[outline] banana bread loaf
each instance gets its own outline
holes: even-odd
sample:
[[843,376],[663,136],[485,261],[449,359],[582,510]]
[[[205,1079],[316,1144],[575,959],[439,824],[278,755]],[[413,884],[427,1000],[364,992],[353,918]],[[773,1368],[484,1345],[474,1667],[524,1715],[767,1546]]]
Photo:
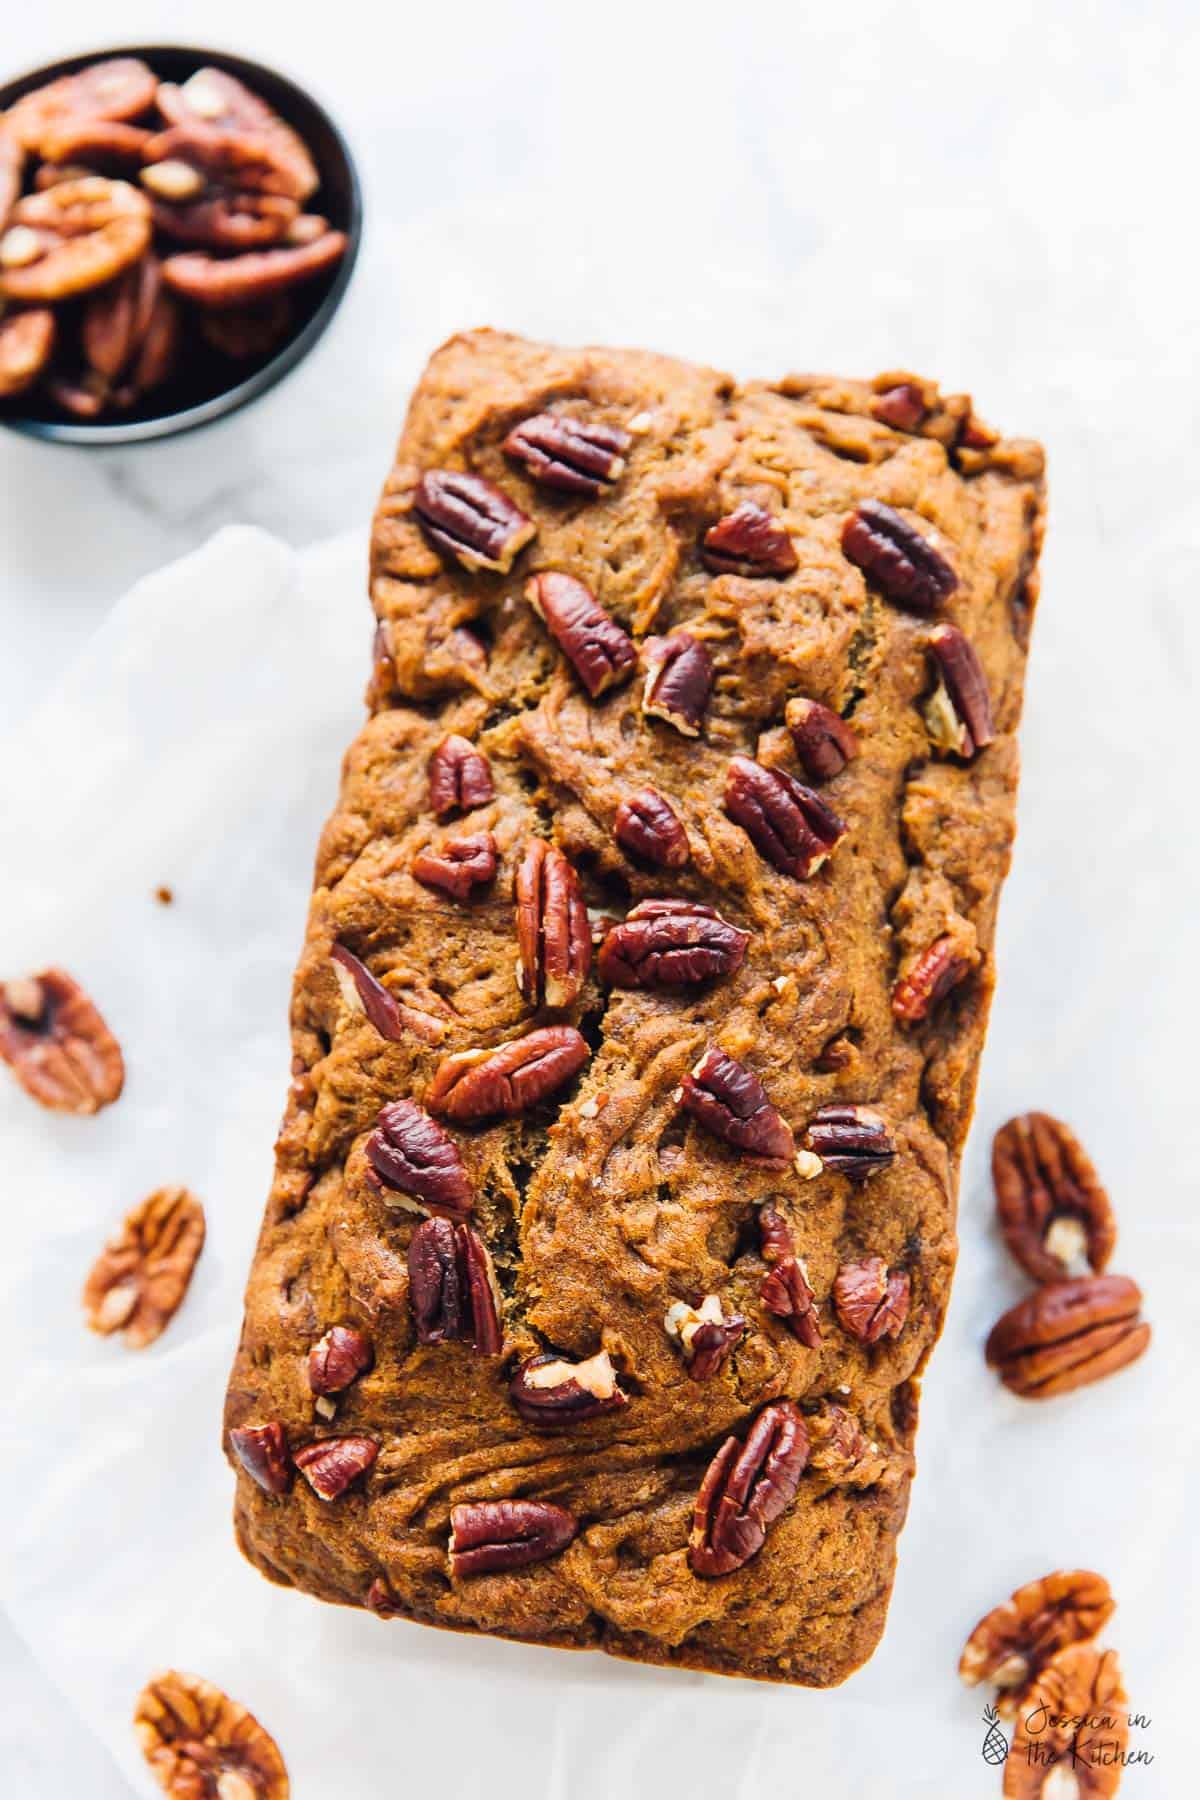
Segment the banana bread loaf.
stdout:
[[861,382],[801,376],[752,385],[649,353],[558,350],[479,330],[444,345],[420,383],[374,525],[371,590],[377,624],[368,721],[346,758],[339,804],[323,835],[293,1003],[293,1076],[226,1409],[240,1545],[271,1579],[387,1615],[721,1672],[815,1685],[838,1683],[869,1655],[882,1629],[911,1475],[919,1377],[943,1321],[955,1255],[955,1187],[990,998],[995,910],[1012,840],[1022,682],[1043,518],[1042,454],[1034,443],[1000,438],[958,397],[906,372]]

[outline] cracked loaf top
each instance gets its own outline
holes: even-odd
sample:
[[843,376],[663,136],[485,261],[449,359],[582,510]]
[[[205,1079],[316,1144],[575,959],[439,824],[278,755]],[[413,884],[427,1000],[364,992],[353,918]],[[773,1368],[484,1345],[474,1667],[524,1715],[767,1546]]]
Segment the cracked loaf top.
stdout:
[[1018,716],[1043,514],[1041,451],[985,427],[968,402],[910,374],[749,384],[648,353],[555,350],[483,330],[441,348],[420,383],[374,525],[371,594],[378,623],[368,722],[347,756],[339,804],[323,835],[293,1003],[293,1076],[226,1414],[242,1546],[268,1576],[376,1612],[709,1669],[819,1685],[838,1682],[869,1654],[882,1627],[912,1466],[918,1376],[941,1326],[955,1255],[954,1194],[991,988],[994,915],[1012,838]]

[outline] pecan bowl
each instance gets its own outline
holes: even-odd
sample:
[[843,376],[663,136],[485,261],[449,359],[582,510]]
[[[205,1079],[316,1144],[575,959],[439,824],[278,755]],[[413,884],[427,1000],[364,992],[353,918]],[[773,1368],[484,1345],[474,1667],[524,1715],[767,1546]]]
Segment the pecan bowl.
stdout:
[[[0,402],[0,425],[41,439],[78,445],[107,446],[136,443],[180,434],[233,413],[271,389],[307,355],[330,324],[350,281],[360,244],[362,220],[361,188],[353,157],[338,127],[314,98],[288,78],[265,65],[217,50],[181,45],[138,45],[99,49],[60,60],[0,85],[0,118],[24,96],[110,59],[131,58],[147,65],[160,82],[182,84],[201,69],[215,69],[241,82],[301,138],[320,179],[310,204],[346,242],[344,252],[331,267],[288,292],[290,311],[286,329],[261,348],[231,357],[197,330],[187,330],[171,376],[118,414],[105,412],[95,419],[71,416],[37,385]],[[25,178],[32,179],[34,159],[31,155]]]

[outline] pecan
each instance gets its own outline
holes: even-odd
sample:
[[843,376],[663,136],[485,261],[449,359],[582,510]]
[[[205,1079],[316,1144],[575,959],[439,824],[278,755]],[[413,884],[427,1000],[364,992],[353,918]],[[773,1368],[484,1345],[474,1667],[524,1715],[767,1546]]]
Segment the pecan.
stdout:
[[595,498],[624,471],[626,454],[633,440],[625,430],[595,422],[586,422],[565,414],[543,413],[525,420],[511,431],[502,446],[506,454],[524,464],[533,480],[549,488]]
[[614,837],[624,851],[658,867],[677,869],[685,865],[690,858],[690,848],[686,832],[669,802],[653,788],[648,787],[621,801],[614,818]]
[[32,977],[0,984],[0,1059],[8,1063],[26,1091],[48,1109],[89,1115],[118,1099],[124,1083],[124,1066],[120,1047],[92,1002],[72,978],[56,968]]
[[419,1104],[404,1098],[385,1104],[367,1141],[366,1152],[373,1187],[389,1205],[406,1206],[410,1201],[392,1198],[393,1193],[405,1195],[418,1204],[409,1210],[429,1209],[462,1218],[472,1213],[474,1200],[471,1183],[457,1147],[448,1134]]
[[700,554],[704,565],[714,573],[730,573],[746,577],[787,576],[798,567],[798,557],[787,531],[773,515],[757,503],[745,502],[706,531],[703,536]]
[[342,1436],[317,1440],[294,1453],[294,1462],[318,1497],[327,1502],[338,1499],[353,1482],[373,1468],[379,1452],[379,1443],[374,1439],[363,1436]]
[[90,296],[84,308],[81,324],[81,343],[87,364],[109,385],[115,384],[129,367],[144,341],[151,322],[161,286],[160,268],[156,258],[149,254],[113,282]]
[[585,903],[576,870],[559,849],[540,838],[531,839],[515,874],[516,931],[518,946],[517,979],[520,991],[530,1005],[564,1009],[573,1003],[583,988],[591,965],[591,932]]
[[970,974],[973,962],[953,936],[943,935],[922,952],[892,990],[891,1004],[893,1014],[901,1023],[912,1024],[923,1022],[939,1003]]
[[845,834],[846,826],[820,796],[781,769],[769,768],[740,754],[731,760],[727,774],[723,802],[727,815],[745,831],[762,857],[783,873],[802,880],[818,871]]
[[494,879],[498,864],[496,841],[490,830],[445,841],[438,848],[422,851],[413,859],[412,870],[414,878],[426,886],[439,889],[459,901],[467,901],[475,887],[486,885]]
[[143,255],[150,241],[151,224],[148,201],[135,187],[123,182],[90,176],[24,197],[13,209],[12,220],[39,233],[39,254],[25,265],[0,267],[0,298],[20,302],[47,303],[70,298],[114,279]]
[[1011,1391],[1026,1398],[1047,1398],[1098,1380],[1132,1362],[1146,1350],[1152,1330],[1140,1318],[1141,1292],[1129,1277],[1093,1274],[1042,1286],[1004,1314],[991,1331],[985,1349],[986,1359]]
[[1012,1716],[1024,1705],[1031,1685],[1050,1658],[1071,1644],[1091,1641],[1099,1632],[1116,1609],[1107,1580],[1088,1570],[1058,1571],[1025,1584],[981,1619],[967,1639],[959,1664],[960,1678],[971,1687],[985,1680],[1003,1691],[997,1707],[1003,1716]]
[[602,1351],[577,1364],[550,1352],[536,1355],[521,1363],[509,1383],[509,1395],[514,1408],[524,1420],[542,1430],[576,1424],[603,1413],[624,1408],[629,1400],[618,1384],[616,1372],[606,1351]]
[[592,699],[629,678],[637,664],[637,653],[631,638],[600,605],[584,582],[562,572],[545,572],[531,578],[524,588],[527,600],[571,664]]
[[719,1371],[745,1332],[746,1320],[739,1314],[725,1315],[718,1295],[710,1294],[695,1308],[682,1301],[674,1302],[665,1314],[664,1327],[668,1336],[678,1342],[688,1375],[696,1382],[706,1381]]
[[92,64],[73,74],[61,77],[20,97],[5,114],[5,126],[28,151],[42,153],[42,140],[47,134],[82,121],[94,119],[129,121],[148,111],[156,99],[157,79],[145,63],[133,58],[114,58]]
[[888,1166],[895,1160],[896,1150],[885,1120],[873,1110],[859,1105],[831,1104],[819,1109],[809,1122],[804,1135],[805,1148],[820,1159],[825,1167],[851,1177],[866,1177]]
[[937,686],[924,704],[923,712],[930,739],[937,749],[967,760],[995,740],[990,696],[986,676],[972,644],[962,631],[952,625],[941,622],[931,633],[927,644],[938,671]]
[[808,1348],[818,1348],[822,1338],[814,1292],[809,1282],[804,1261],[793,1254],[787,1254],[778,1259],[763,1278],[760,1288],[760,1298],[767,1311],[786,1321],[796,1338]]
[[222,259],[202,251],[189,251],[168,257],[163,264],[163,279],[176,292],[200,307],[220,309],[254,305],[298,284],[328,273],[343,257],[348,241],[344,233],[331,230],[311,243],[249,251]]
[[181,85],[161,83],[155,96],[158,109],[171,126],[201,126],[211,132],[253,142],[260,152],[266,145],[276,171],[286,180],[287,191],[303,201],[319,186],[319,175],[312,157],[296,132],[258,95],[224,70],[203,66]]
[[869,498],[847,517],[840,537],[845,556],[881,588],[887,598],[919,613],[933,613],[956,589],[959,581],[952,567],[925,535],[889,505]]
[[743,1444],[735,1435],[728,1438],[711,1462],[699,1489],[689,1541],[689,1563],[695,1573],[702,1576],[722,1576],[742,1566],[761,1550],[769,1526],[781,1516],[794,1499],[807,1460],[808,1438],[803,1418],[795,1404],[786,1400],[770,1403],[758,1413]]
[[365,1597],[365,1606],[381,1619],[390,1619],[401,1615],[401,1607],[388,1582],[382,1578],[376,1578],[371,1584]]
[[434,546],[472,572],[484,569],[507,574],[520,550],[536,535],[536,525],[501,489],[480,477],[461,471],[440,469],[426,472],[418,483],[413,504],[419,522]]
[[94,172],[104,173],[136,171],[141,163],[145,145],[151,140],[152,132],[126,122],[84,117],[57,125],[44,132],[39,153],[49,163],[56,165],[79,164]]
[[656,899],[639,902],[621,922],[606,931],[598,956],[598,970],[603,980],[616,987],[646,989],[685,987],[731,975],[742,965],[750,934],[728,923],[711,907],[687,900]]
[[819,702],[805,697],[795,697],[786,704],[785,719],[797,756],[810,780],[822,783],[834,779],[859,753],[858,741],[854,732],[836,712]]
[[291,330],[294,318],[293,306],[287,295],[283,294],[257,306],[201,314],[198,321],[200,333],[206,343],[223,355],[237,360],[267,355],[277,347]]
[[870,411],[875,419],[898,430],[908,432],[917,431],[927,412],[923,390],[916,383],[902,382],[883,390],[872,399]]
[[468,1340],[481,1354],[496,1355],[502,1349],[499,1297],[490,1255],[479,1235],[468,1225],[429,1217],[414,1232],[408,1251],[410,1295],[418,1341],[427,1344]]
[[889,1271],[886,1261],[881,1256],[869,1256],[860,1260],[844,1263],[839,1269],[833,1285],[833,1301],[839,1321],[847,1332],[864,1344],[873,1345],[885,1337],[897,1338],[906,1322],[910,1300],[910,1277],[904,1270]]
[[642,647],[647,672],[641,705],[642,714],[664,719],[684,735],[698,737],[713,684],[713,659],[704,644],[689,632],[681,629],[663,637],[650,637]]
[[[292,241],[291,232],[298,220],[296,202],[279,195],[250,193],[205,192],[203,178],[184,161],[170,160],[150,166],[142,172],[142,184],[152,195],[152,213],[156,227],[175,242],[207,250],[245,253]],[[172,200],[164,196],[170,191],[178,194],[187,186],[186,175],[192,175],[199,184],[197,198]],[[278,291],[272,297],[277,300],[283,297]]]
[[545,1561],[560,1553],[576,1535],[579,1525],[573,1513],[546,1500],[509,1500],[468,1502],[452,1506],[449,1557],[451,1574],[457,1578],[516,1569]]
[[789,1162],[796,1153],[792,1130],[768,1098],[762,1083],[753,1072],[712,1044],[692,1070],[685,1075],[679,1091],[680,1105],[710,1132],[740,1150],[762,1160],[775,1163]]
[[1039,1282],[1052,1282],[1077,1272],[1074,1263],[1084,1257],[1093,1273],[1100,1274],[1106,1267],[1116,1243],[1116,1224],[1109,1198],[1089,1157],[1070,1127],[1047,1114],[1034,1112],[1011,1119],[997,1131],[993,1144],[992,1167],[999,1226],[1010,1251],[1026,1272]]
[[0,398],[11,398],[28,390],[38,379],[49,363],[56,342],[56,321],[53,312],[46,308],[33,308],[24,312],[11,314],[0,320]]
[[133,1725],[144,1756],[160,1787],[175,1800],[288,1800],[290,1788],[287,1770],[277,1745],[255,1717],[211,1683],[173,1670],[157,1675],[138,1696]]
[[154,1192],[127,1214],[119,1232],[109,1239],[89,1274],[83,1290],[83,1304],[88,1327],[104,1336],[121,1330],[127,1346],[141,1349],[158,1338],[183,1302],[205,1239],[205,1215],[200,1201],[183,1187],[168,1187]]
[[859,1420],[844,1406],[832,1401],[824,1401],[812,1412],[805,1415],[810,1441],[809,1468],[830,1482],[867,1486],[880,1480],[886,1461],[875,1444],[869,1440]]
[[351,1009],[363,1013],[380,1036],[389,1041],[402,1041],[407,1035],[404,1014],[399,1002],[368,969],[365,964],[343,945],[335,942],[330,952],[342,997]]
[[355,1327],[336,1325],[327,1330],[309,1352],[307,1369],[309,1388],[315,1396],[326,1396],[342,1393],[372,1364],[372,1348],[366,1336]]
[[[1032,1800],[1052,1793],[1074,1792],[1080,1800],[1107,1800],[1120,1786],[1129,1733],[1128,1704],[1116,1653],[1087,1644],[1074,1644],[1056,1653],[1032,1684],[1015,1727],[1003,1781],[1004,1800]],[[1066,1776],[1066,1788],[1058,1785],[1059,1774]]]
[[458,812],[466,812],[490,802],[495,796],[489,759],[467,739],[457,734],[449,734],[435,749],[429,763],[429,804],[436,818],[443,820]]
[[292,1461],[285,1430],[280,1421],[271,1421],[265,1424],[232,1429],[229,1434],[230,1446],[241,1467],[267,1493],[279,1496],[289,1491],[292,1479]]
[[438,1067],[426,1098],[431,1110],[462,1124],[498,1117],[515,1117],[544,1100],[570,1080],[589,1058],[588,1042],[570,1025],[543,1026],[495,1048],[463,1052],[445,1058]]

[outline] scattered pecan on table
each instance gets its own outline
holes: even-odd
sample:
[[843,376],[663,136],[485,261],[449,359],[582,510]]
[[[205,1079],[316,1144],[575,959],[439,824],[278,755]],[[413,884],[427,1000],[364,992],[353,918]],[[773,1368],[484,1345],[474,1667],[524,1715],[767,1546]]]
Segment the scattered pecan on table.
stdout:
[[1115,1248],[1117,1229],[1111,1203],[1087,1152],[1069,1127],[1046,1113],[1034,1112],[1012,1118],[997,1131],[993,1142],[992,1169],[999,1226],[1010,1251],[1022,1268],[1038,1282],[1052,1282],[1082,1272],[1078,1265],[1085,1264],[1095,1274],[1103,1273]]
[[48,969],[35,976],[0,983],[0,1058],[7,1063],[26,1092],[48,1109],[84,1115],[94,1113],[118,1098],[124,1085],[124,1064],[120,1047],[101,1015],[80,986],[62,970]]
[[160,1787],[175,1800],[290,1800],[289,1776],[277,1744],[257,1719],[209,1681],[171,1669],[154,1677],[137,1698],[133,1725],[144,1756]]
[[1034,1800],[1053,1791],[1064,1792],[1057,1779],[1063,1774],[1081,1800],[1106,1800],[1120,1788],[1129,1733],[1128,1701],[1116,1652],[1077,1642],[1055,1653],[1035,1678],[1017,1718],[1003,1780],[1004,1800]]
[[205,1239],[205,1217],[201,1202],[184,1187],[168,1187],[154,1192],[128,1213],[120,1230],[108,1241],[87,1278],[83,1292],[84,1317],[92,1330],[104,1336],[120,1332],[129,1348],[143,1348],[159,1338],[183,1302]]
[[959,1666],[960,1678],[970,1687],[985,1681],[1000,1690],[997,1707],[1001,1716],[1013,1716],[1027,1704],[1030,1689],[1045,1665],[1056,1653],[1073,1644],[1088,1642],[1096,1637],[1116,1609],[1109,1584],[1103,1577],[1089,1570],[1056,1571],[1021,1586],[1005,1601],[980,1619],[965,1643]]
[[1136,1283],[1127,1277],[1102,1273],[1044,1284],[1004,1314],[992,1329],[985,1347],[986,1362],[995,1369],[1006,1387],[1021,1397],[1041,1399],[1065,1393],[1123,1368],[1141,1356],[1150,1343],[1151,1327],[1140,1318],[1142,1295]]

